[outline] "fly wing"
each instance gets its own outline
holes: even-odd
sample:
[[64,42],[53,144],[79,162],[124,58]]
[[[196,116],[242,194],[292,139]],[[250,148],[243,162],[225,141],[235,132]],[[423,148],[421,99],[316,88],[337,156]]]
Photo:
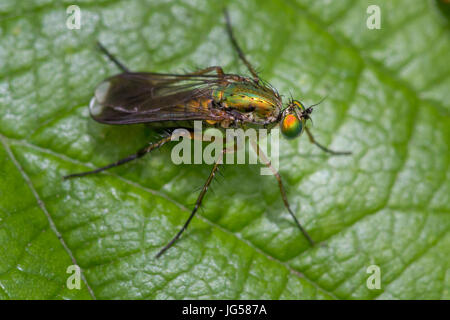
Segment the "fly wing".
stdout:
[[197,99],[211,98],[212,91],[219,81],[217,76],[211,75],[180,75],[149,73],[123,73],[108,78],[98,86],[89,106],[91,115],[96,121],[109,124],[126,124],[163,121],[190,120],[220,120],[224,117],[223,112],[212,110],[199,103],[192,103]]

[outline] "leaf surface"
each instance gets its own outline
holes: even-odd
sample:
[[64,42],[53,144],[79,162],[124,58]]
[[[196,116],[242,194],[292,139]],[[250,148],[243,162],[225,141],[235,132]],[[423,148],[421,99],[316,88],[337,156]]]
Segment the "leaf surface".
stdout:
[[[7,0],[0,5],[0,298],[7,299],[126,299],[450,299],[450,211],[449,128],[450,42],[448,22],[431,1],[378,1],[382,15],[381,30],[369,30],[366,26],[368,1],[289,1],[285,0],[230,2],[229,9],[237,39],[262,76],[281,92],[313,105],[328,93],[328,98],[313,112],[315,138],[330,148],[353,151],[350,157],[330,157],[308,143],[307,138],[280,142],[280,171],[288,191],[288,197],[296,214],[319,245],[311,248],[295,227],[280,198],[275,178],[259,175],[259,165],[224,165],[223,177],[206,196],[203,207],[179,242],[157,261],[153,256],[183,225],[211,168],[206,165],[173,165],[170,160],[171,148],[167,147],[140,160],[96,176],[62,182],[63,175],[102,166],[134,152],[156,137],[146,126],[109,126],[98,124],[89,117],[87,106],[97,83],[119,71],[94,49],[98,39],[133,71],[178,72],[218,64],[228,72],[246,73],[225,34],[220,2],[184,1],[81,1],[81,30],[68,30],[66,25],[68,1],[29,1],[26,5]],[[67,267],[75,263],[82,268],[81,290],[67,289]],[[379,265],[381,272],[381,289],[370,290],[366,285],[369,265]]]

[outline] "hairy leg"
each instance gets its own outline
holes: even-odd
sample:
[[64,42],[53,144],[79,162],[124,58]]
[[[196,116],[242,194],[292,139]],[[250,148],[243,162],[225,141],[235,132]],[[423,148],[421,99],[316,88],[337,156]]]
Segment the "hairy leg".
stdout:
[[169,137],[165,137],[157,142],[151,144],[139,150],[134,154],[110,164],[90,171],[83,172],[71,174],[63,177],[63,179],[67,179],[77,177],[81,177],[92,174],[95,174],[111,168],[119,166],[142,157],[152,151],[160,147],[171,140],[171,136],[167,136]]
[[201,205],[204,197],[210,185],[213,180],[221,162],[222,162],[223,156],[227,149],[223,149],[221,154],[214,164],[210,174],[207,179],[196,201],[196,203],[190,215],[187,220],[182,227],[172,239],[157,253],[156,258],[158,258],[174,244],[180,237],[185,230],[186,230],[192,219],[194,217]]
[[237,52],[240,58],[246,66],[256,81],[259,81],[259,77],[257,73],[245,56],[245,55],[237,42],[237,41],[234,35],[231,25],[231,21],[227,10],[225,9],[224,8],[224,13],[226,24],[227,32],[229,36],[231,42],[234,48]]
[[306,132],[311,143],[315,144],[318,147],[325,152],[335,155],[349,155],[353,152],[343,151],[335,151],[327,148],[316,141],[309,128],[305,128],[306,130]]
[[294,221],[298,228],[312,246],[315,244],[311,237],[303,227],[291,209],[289,204],[287,198],[284,186],[282,182],[281,176],[277,170],[272,166],[270,161],[260,148],[256,141],[251,140],[251,144],[260,159],[266,166],[270,168],[278,182],[279,187],[283,202],[286,208],[292,217]]
[[98,41],[97,44],[98,48],[115,64],[118,68],[127,73],[130,72],[128,68],[123,64],[113,55]]

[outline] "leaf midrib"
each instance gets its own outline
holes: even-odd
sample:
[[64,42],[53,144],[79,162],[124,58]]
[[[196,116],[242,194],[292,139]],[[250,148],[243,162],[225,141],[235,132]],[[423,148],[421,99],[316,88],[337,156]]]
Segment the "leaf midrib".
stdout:
[[[37,202],[40,209],[45,215],[49,224],[50,229],[52,230],[71,260],[73,264],[79,266],[75,257],[63,238],[62,234],[59,232],[57,227],[52,217],[48,211],[45,205],[27,174],[19,162],[18,162],[10,148],[5,137],[0,134],[0,141],[9,157],[12,162],[19,172],[22,177],[35,198]],[[87,281],[83,272],[81,272],[81,277],[83,281],[86,285],[87,290],[94,300],[96,299],[95,295],[92,289]]]

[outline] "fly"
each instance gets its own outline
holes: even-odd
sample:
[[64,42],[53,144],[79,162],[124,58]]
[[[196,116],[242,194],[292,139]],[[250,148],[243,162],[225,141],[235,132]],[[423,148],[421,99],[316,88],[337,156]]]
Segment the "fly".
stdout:
[[[192,130],[194,121],[201,121],[205,127],[215,127],[224,128],[235,127],[239,128],[256,127],[271,129],[279,124],[283,136],[289,139],[298,138],[305,130],[310,142],[324,151],[334,155],[345,155],[351,153],[333,151],[318,143],[306,125],[316,104],[307,107],[300,101],[291,99],[283,106],[282,99],[274,87],[261,80],[253,67],[248,60],[235,39],[227,11],[224,10],[227,34],[240,59],[246,66],[252,77],[247,77],[235,74],[225,73],[220,66],[212,66],[191,73],[180,74],[142,72],[132,72],[111,54],[102,44],[98,43],[99,49],[123,72],[106,79],[97,87],[89,106],[90,113],[93,119],[101,123],[116,125],[144,123],[168,129],[184,128],[190,130],[192,140],[196,137]],[[226,147],[213,165],[211,172],[201,190],[191,214],[178,233],[156,254],[157,259],[175,243],[186,229],[200,207],[210,184],[219,168],[223,154],[227,151]],[[67,175],[64,179],[84,176],[101,172],[137,159],[171,141],[170,135],[139,150],[135,153],[114,163],[89,171]],[[312,246],[314,242],[290,208],[281,176],[255,142],[251,143],[262,163],[269,167],[277,180],[283,202],[298,228]]]

